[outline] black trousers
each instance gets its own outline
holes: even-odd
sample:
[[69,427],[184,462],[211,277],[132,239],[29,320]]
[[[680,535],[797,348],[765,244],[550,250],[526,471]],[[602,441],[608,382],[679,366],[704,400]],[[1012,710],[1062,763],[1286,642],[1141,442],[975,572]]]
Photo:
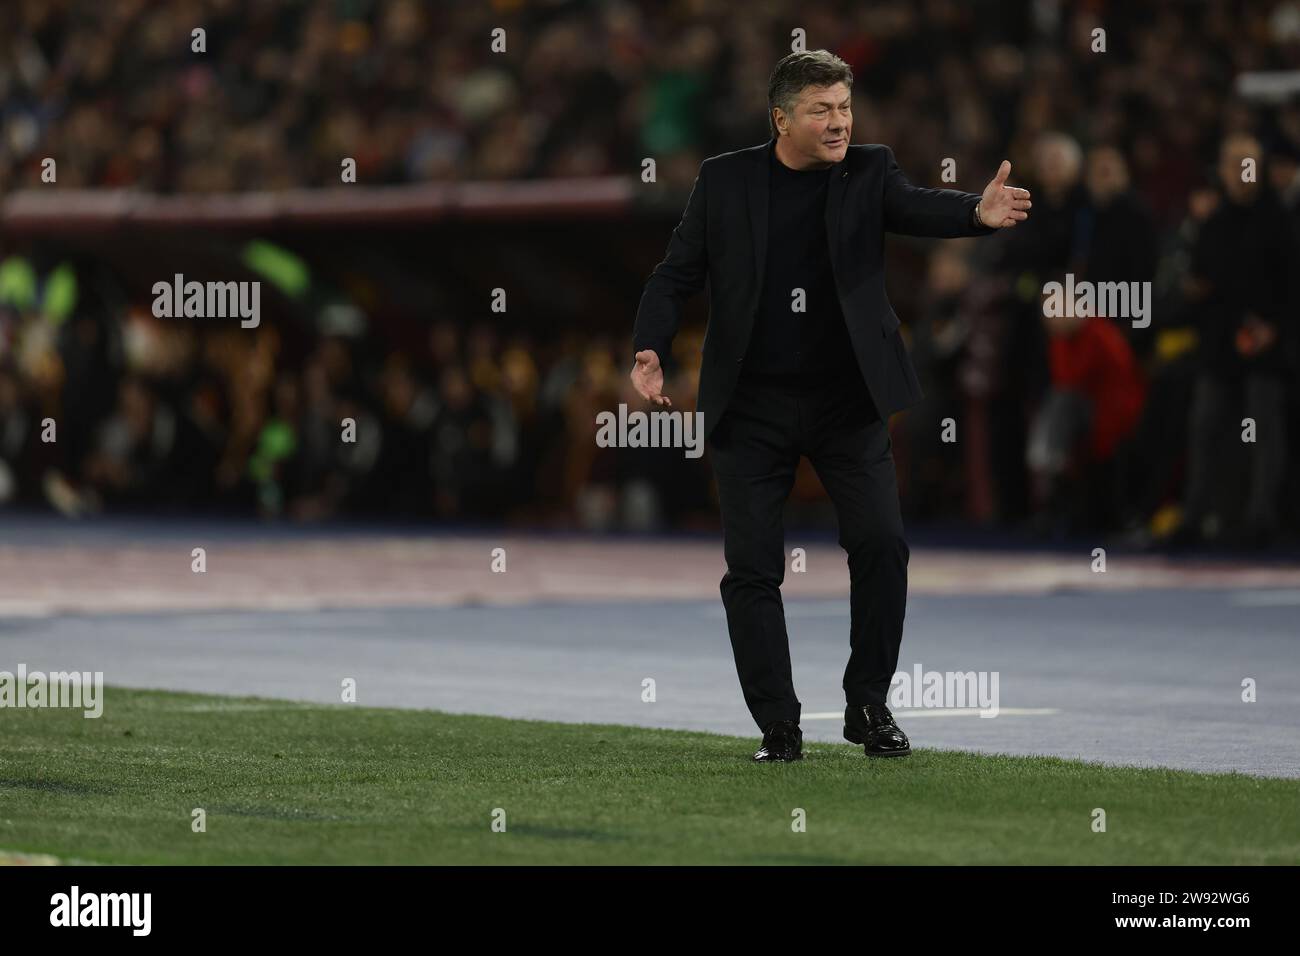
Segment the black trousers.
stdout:
[[786,565],[783,513],[801,455],[810,459],[837,512],[840,545],[846,550],[850,576],[850,653],[842,684],[848,705],[884,704],[897,664],[905,612],[909,549],[904,538],[890,437],[855,366],[850,375],[801,383],[742,380],[708,442],[718,490],[724,531],[727,570],[720,585],[737,670],[746,705],[761,730],[774,720],[800,720],[801,706],[793,687],[790,654],[781,591]]

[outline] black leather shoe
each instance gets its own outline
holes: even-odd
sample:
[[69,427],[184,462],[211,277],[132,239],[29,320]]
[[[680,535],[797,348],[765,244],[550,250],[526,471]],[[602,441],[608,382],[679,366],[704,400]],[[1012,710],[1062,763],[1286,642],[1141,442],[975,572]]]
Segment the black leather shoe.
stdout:
[[786,720],[778,720],[768,725],[764,732],[762,744],[753,756],[753,760],[761,762],[780,761],[790,761],[802,759],[801,745],[802,734],[797,722]]
[[864,745],[865,754],[870,757],[883,757],[904,756],[911,753],[910,743],[906,735],[897,725],[888,707],[883,705],[846,706],[844,736],[850,742]]

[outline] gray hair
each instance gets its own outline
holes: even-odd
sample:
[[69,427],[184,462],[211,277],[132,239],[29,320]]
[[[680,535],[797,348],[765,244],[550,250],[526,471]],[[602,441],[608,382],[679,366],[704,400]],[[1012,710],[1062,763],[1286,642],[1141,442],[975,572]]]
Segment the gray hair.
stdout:
[[808,86],[825,87],[842,82],[852,89],[853,75],[850,67],[845,61],[824,49],[796,52],[783,57],[776,65],[769,79],[768,94],[768,119],[772,136],[778,135],[772,111],[779,106],[786,115],[792,115],[795,103],[800,93]]

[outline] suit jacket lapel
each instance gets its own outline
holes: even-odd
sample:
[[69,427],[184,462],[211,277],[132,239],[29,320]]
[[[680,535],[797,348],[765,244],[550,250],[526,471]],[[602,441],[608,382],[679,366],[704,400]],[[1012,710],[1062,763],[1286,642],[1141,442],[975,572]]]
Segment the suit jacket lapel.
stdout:
[[837,268],[837,254],[839,250],[839,234],[840,218],[848,177],[848,151],[846,150],[845,159],[833,166],[830,172],[827,194],[825,217],[827,231],[828,251],[833,271]]
[[764,275],[768,225],[770,174],[771,156],[776,140],[772,138],[765,149],[756,151],[757,162],[751,166],[747,178],[750,217],[755,267],[756,287],[755,296],[760,295]]

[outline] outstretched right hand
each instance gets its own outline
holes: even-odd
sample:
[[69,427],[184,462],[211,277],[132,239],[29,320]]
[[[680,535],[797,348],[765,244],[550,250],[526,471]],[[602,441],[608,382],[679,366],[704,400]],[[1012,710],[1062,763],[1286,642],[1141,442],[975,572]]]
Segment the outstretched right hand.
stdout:
[[667,396],[662,394],[663,382],[663,373],[658,355],[654,350],[646,349],[635,353],[635,364],[631,374],[631,380],[637,392],[645,399],[659,405],[671,406],[671,401]]

